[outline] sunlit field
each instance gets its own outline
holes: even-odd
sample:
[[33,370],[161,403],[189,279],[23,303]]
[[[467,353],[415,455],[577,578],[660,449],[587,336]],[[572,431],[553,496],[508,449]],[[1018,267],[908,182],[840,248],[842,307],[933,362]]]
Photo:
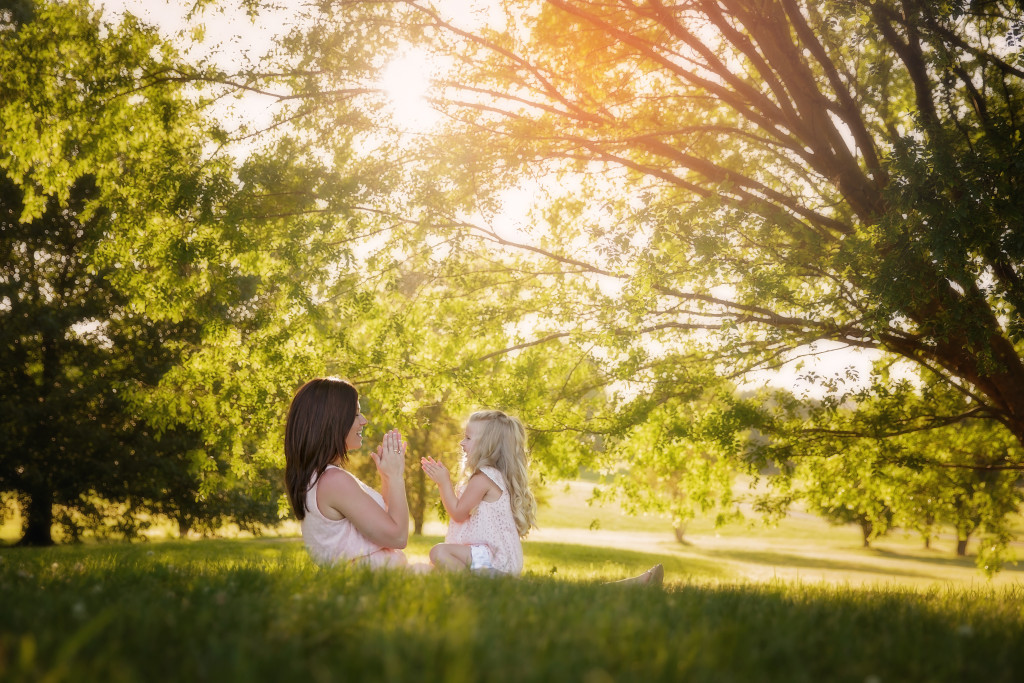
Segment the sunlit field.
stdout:
[[[755,516],[717,528],[709,519],[696,519],[687,526],[685,544],[678,543],[667,521],[656,517],[633,517],[621,514],[616,505],[595,506],[588,504],[595,484],[576,480],[551,487],[551,504],[540,512],[541,529],[529,536],[535,542],[581,543],[655,554],[714,568],[714,576],[727,580],[766,582],[780,580],[804,583],[825,582],[868,587],[895,585],[920,589],[951,584],[961,586],[1012,586],[1024,580],[1024,567],[1018,562],[1010,563],[990,581],[979,571],[975,563],[976,543],[968,544],[968,557],[955,556],[955,540],[949,530],[933,539],[930,548],[924,548],[920,536],[898,529],[872,542],[870,548],[863,548],[860,529],[853,525],[835,527],[816,517],[796,511],[776,526],[767,526]],[[1021,557],[1022,545],[1014,544],[1016,556]],[[669,574],[667,581],[683,578]]]
[[[988,583],[968,559],[951,558],[951,544],[924,552],[912,538],[891,537],[863,550],[856,529],[836,529],[811,518],[794,518],[774,529],[738,524],[715,530],[707,521],[690,524],[689,545],[678,544],[664,520],[626,517],[613,507],[588,506],[592,484],[573,482],[552,487],[537,530],[525,544],[526,568],[522,579],[315,568],[297,537],[153,541],[133,544],[89,543],[45,549],[4,548],[0,553],[0,676],[5,681],[299,680],[489,681],[730,680],[820,681],[963,680],[1012,681],[1024,665],[1024,590],[1013,566]],[[666,585],[661,589],[603,584],[639,573],[657,561],[666,565]],[[412,538],[408,552],[413,561],[423,561],[440,527],[431,522],[426,536]]]
[[[714,568],[685,560],[670,563],[676,578],[663,589],[600,585],[595,577],[640,569],[657,555],[564,544],[531,543],[527,573],[522,579],[495,579],[465,575],[316,569],[295,540],[216,540],[123,546],[89,545],[41,550],[7,549],[0,558],[0,670],[8,681],[354,680],[443,681],[773,680],[784,681],[850,680],[1011,681],[1024,664],[1021,590],[1013,588],[936,588],[919,591],[897,586],[864,590],[827,584],[734,582],[713,579]],[[431,539],[420,539],[411,550],[422,553]]]

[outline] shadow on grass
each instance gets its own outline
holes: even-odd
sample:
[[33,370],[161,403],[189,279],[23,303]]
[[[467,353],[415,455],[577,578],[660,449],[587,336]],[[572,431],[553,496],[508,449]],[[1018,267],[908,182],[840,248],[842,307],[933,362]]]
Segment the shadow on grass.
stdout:
[[701,551],[702,555],[767,566],[830,570],[916,578],[934,578],[930,573],[918,572],[895,568],[874,566],[868,564],[822,558],[763,551],[725,550],[706,549]]
[[[532,541],[526,540],[524,544],[524,574],[546,575],[564,579],[610,581],[640,574],[655,564],[662,563],[665,568],[667,582],[689,577],[722,579],[735,578],[735,574],[715,561],[669,554],[643,552],[607,547]],[[427,555],[431,546],[444,540],[442,536],[411,536],[406,553],[414,557]]]
[[[973,556],[961,557],[950,555],[940,555],[938,550],[934,556],[915,553],[904,553],[888,550],[873,548],[873,552],[878,556],[903,561],[912,561],[947,567],[959,567],[967,569],[976,569],[976,564]],[[1000,573],[1015,574],[1024,574],[1024,568],[1018,562],[1005,564]]]
[[[613,548],[568,544],[527,541],[524,545],[526,571],[543,574],[565,575],[571,578],[613,580],[636,575],[659,563],[664,564],[667,581],[682,577],[729,578],[735,575],[720,564],[712,560],[655,553],[642,552]],[[566,572],[567,567],[573,568],[570,572]]]

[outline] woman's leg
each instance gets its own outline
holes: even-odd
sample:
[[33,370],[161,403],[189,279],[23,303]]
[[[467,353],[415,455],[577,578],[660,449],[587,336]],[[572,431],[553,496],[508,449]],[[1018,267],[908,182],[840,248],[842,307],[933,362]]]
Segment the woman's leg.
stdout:
[[446,569],[456,570],[469,568],[472,560],[471,551],[469,546],[457,544],[443,543],[434,546],[430,551],[430,558],[434,566]]
[[359,563],[367,565],[376,568],[388,567],[389,568],[395,568],[407,566],[408,562],[407,558],[403,551],[394,549],[382,548],[360,559]]
[[663,565],[659,563],[640,575],[613,582],[608,582],[611,584],[638,584],[656,586],[661,586],[664,579],[664,570]]

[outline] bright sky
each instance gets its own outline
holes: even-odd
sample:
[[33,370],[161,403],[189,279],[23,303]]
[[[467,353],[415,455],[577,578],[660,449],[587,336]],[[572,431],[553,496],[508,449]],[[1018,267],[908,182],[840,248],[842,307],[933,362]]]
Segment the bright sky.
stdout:
[[[305,4],[300,0],[278,2],[282,8],[274,12],[262,14],[254,21],[238,10],[208,9],[189,19],[192,0],[104,0],[104,9],[111,16],[127,11],[158,27],[169,38],[178,38],[180,44],[189,46],[187,54],[194,59],[209,58],[228,71],[250,57],[254,59],[268,50],[275,37],[295,27],[297,10]],[[814,348],[804,347],[790,355],[791,360],[775,371],[755,373],[745,385],[751,388],[767,384],[818,397],[824,393],[822,389],[799,379],[800,375],[811,372],[826,376],[844,375],[851,366],[862,379],[869,375],[872,363],[880,354],[851,349],[836,343],[820,342]],[[429,129],[437,116],[423,99],[430,77],[431,61],[423,54],[411,49],[399,57],[385,70],[381,85],[391,99],[397,124],[412,133]],[[506,238],[529,241],[525,215],[511,208],[527,205],[534,190],[528,187],[507,193],[505,204],[509,211],[494,218],[494,225]],[[494,0],[449,0],[444,8],[468,28],[486,23]],[[267,97],[250,96],[223,115],[241,117],[254,126],[269,122],[274,112],[275,103]],[[191,39],[200,27],[205,38],[198,43]]]
[[[189,14],[194,4],[193,0],[98,0],[104,11],[109,17],[128,12],[159,28],[168,38],[185,37],[197,28],[205,28],[205,39],[198,44],[191,41],[178,41],[191,50],[189,54],[194,57],[214,57],[220,65],[229,68],[247,53],[258,56],[273,44],[274,37],[296,26],[295,12],[280,10],[262,14],[253,21],[240,11],[231,11],[220,8],[207,8],[190,19]],[[303,2],[292,2],[297,9]]]

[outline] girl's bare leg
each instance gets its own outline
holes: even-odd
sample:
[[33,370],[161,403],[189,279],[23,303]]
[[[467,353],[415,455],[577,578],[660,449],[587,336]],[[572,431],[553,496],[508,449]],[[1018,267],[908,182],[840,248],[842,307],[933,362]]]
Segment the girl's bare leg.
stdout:
[[465,545],[443,543],[435,546],[430,550],[430,559],[433,565],[440,568],[454,570],[469,569],[472,559],[470,547]]

